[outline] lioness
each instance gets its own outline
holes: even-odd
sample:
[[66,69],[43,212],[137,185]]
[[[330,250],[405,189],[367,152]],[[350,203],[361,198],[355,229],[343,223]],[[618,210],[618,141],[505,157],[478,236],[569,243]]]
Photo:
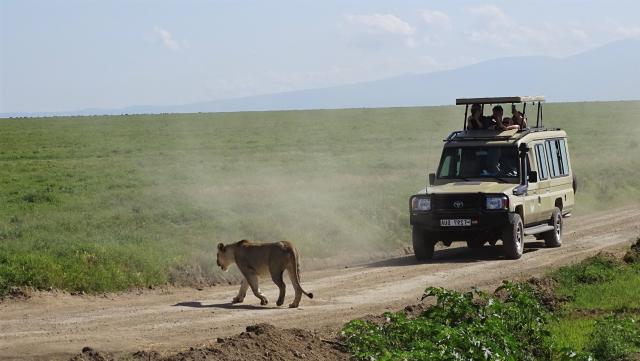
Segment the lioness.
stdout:
[[241,303],[244,299],[249,285],[255,296],[260,299],[262,305],[268,304],[268,300],[260,290],[258,284],[258,275],[270,273],[273,282],[279,287],[279,295],[276,305],[281,306],[284,302],[286,286],[283,280],[283,272],[287,270],[295,291],[295,299],[288,307],[297,308],[303,293],[311,299],[314,294],[305,292],[300,285],[298,252],[291,243],[286,241],[272,243],[256,244],[244,239],[236,243],[226,245],[218,243],[217,264],[223,271],[227,271],[229,266],[235,262],[240,270],[244,277],[237,296],[233,298],[232,303]]

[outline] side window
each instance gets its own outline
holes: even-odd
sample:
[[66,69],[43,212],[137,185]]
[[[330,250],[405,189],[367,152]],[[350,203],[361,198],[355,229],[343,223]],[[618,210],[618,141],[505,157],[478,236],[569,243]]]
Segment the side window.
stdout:
[[460,171],[460,157],[461,149],[446,149],[443,158],[439,174],[438,177],[454,177],[458,175]]
[[569,173],[569,169],[568,158],[566,150],[566,143],[565,139],[559,139],[558,144],[561,168],[562,168],[561,174],[564,175],[568,175]]
[[549,140],[545,142],[548,157],[550,164],[550,169],[551,177],[556,177],[560,176],[560,167],[559,160],[557,155],[558,153],[556,144],[556,140]]
[[544,147],[542,144],[538,144],[535,146],[536,152],[536,156],[538,168],[538,175],[539,179],[543,180],[548,179],[549,175],[548,170],[548,166],[546,157],[544,149]]
[[449,176],[452,158],[452,155],[447,155],[444,159],[442,163],[440,175],[438,176],[443,177],[447,177]]

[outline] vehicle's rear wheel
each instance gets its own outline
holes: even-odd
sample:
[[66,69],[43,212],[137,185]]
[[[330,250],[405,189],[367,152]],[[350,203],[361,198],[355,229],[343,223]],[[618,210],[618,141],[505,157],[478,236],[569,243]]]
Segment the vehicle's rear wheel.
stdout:
[[473,240],[468,240],[466,241],[467,245],[468,248],[473,249],[478,249],[484,246],[486,242],[485,240],[479,239],[471,239]]
[[422,261],[432,259],[434,254],[435,242],[432,236],[427,232],[419,228],[414,226],[412,229],[412,240],[414,252],[415,256],[418,261]]
[[557,206],[553,212],[549,224],[554,227],[554,229],[543,233],[546,247],[560,247],[562,243],[563,221],[561,210]]
[[502,236],[503,248],[506,258],[511,259],[518,259],[522,256],[524,247],[524,234],[523,229],[524,229],[522,220],[519,214],[515,213],[509,215],[509,219],[510,223],[503,229]]

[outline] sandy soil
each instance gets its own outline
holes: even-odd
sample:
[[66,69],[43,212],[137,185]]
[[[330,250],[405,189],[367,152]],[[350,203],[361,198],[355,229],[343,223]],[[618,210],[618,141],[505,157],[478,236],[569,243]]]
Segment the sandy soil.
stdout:
[[[504,279],[521,279],[540,274],[564,264],[577,261],[603,250],[625,249],[640,233],[640,205],[584,217],[565,218],[564,244],[561,248],[547,249],[531,236],[521,260],[503,260],[500,246],[471,251],[460,245],[436,251],[435,259],[427,263],[417,263],[412,256],[400,256],[362,265],[335,267],[302,272],[303,287],[316,295],[313,300],[303,299],[299,309],[278,308],[273,303],[277,297],[277,289],[270,280],[265,280],[261,287],[272,303],[263,307],[250,293],[243,304],[233,306],[229,303],[239,286],[218,286],[201,290],[191,289],[160,289],[142,292],[100,296],[73,296],[61,293],[39,293],[27,300],[8,301],[0,304],[0,359],[67,359],[86,346],[111,353],[134,352],[139,350],[176,351],[194,345],[204,345],[219,337],[234,335],[244,331],[247,325],[265,322],[282,328],[321,329],[337,329],[348,320],[370,314],[399,309],[418,300],[426,286],[439,286],[458,289],[494,287]],[[285,305],[292,299],[292,290],[288,284],[289,293]]]

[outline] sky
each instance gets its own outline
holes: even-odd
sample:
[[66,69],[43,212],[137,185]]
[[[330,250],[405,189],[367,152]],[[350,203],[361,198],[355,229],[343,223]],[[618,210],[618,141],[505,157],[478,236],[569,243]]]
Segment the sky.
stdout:
[[564,57],[594,48],[616,40],[640,37],[640,2],[636,0],[611,1],[579,0],[432,1],[326,0],[319,1],[163,0],[0,0],[0,113],[73,111],[94,108],[110,109],[138,105],[176,105],[301,89],[318,88],[384,78],[409,73],[423,73],[455,68],[494,58],[530,55]]

